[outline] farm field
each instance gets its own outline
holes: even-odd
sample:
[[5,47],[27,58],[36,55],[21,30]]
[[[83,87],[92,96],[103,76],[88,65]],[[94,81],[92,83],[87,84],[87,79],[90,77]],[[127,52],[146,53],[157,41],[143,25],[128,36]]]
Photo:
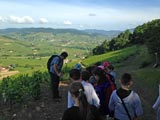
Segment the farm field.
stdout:
[[[108,37],[101,35],[92,36],[88,34],[84,33],[82,34],[79,30],[76,35],[76,33],[68,32],[64,33],[62,32],[55,34],[48,32],[50,33],[40,32],[34,33],[32,29],[31,28],[31,32],[22,31],[5,34],[2,36],[0,36],[0,66],[7,68],[9,67],[13,68],[10,70],[15,70],[19,71],[19,74],[27,73],[31,74],[33,72],[38,70],[41,71],[45,71],[46,69],[46,63],[49,57],[53,54],[59,54],[63,51],[68,51],[69,55],[68,59],[74,63],[76,63],[80,61],[84,58],[91,54],[91,50],[97,45],[101,44],[104,40],[108,38]],[[55,30],[55,32],[57,31],[59,30]]]

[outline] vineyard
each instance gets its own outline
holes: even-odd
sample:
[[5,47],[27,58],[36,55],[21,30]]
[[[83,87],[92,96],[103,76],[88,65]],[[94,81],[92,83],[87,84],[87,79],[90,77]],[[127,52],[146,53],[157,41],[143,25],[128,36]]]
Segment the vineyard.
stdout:
[[5,78],[1,81],[0,88],[0,98],[1,104],[5,104],[5,103],[9,104],[10,108],[12,108],[12,105],[16,103],[23,103],[27,101],[29,100],[27,99],[39,99],[39,98],[41,91],[41,85],[47,85],[48,83],[48,73],[44,72],[44,73],[37,71],[38,72],[34,72],[30,77],[28,74],[21,75],[17,77],[9,77]]

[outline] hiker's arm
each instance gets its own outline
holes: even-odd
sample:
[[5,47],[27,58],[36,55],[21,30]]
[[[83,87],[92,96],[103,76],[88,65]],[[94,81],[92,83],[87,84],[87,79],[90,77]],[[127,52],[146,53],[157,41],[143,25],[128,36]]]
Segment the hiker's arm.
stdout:
[[58,70],[57,67],[58,67],[56,63],[55,65],[54,63],[53,68],[57,76],[61,76],[61,74]]
[[160,103],[160,97],[159,95],[153,106],[152,107],[153,109],[157,109]]

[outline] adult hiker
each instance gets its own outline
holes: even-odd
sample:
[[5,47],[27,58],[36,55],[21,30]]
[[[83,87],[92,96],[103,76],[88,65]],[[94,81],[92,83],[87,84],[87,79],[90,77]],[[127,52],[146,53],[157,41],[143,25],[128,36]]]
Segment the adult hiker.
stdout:
[[51,81],[51,86],[53,97],[53,99],[60,99],[61,97],[59,94],[59,84],[60,78],[62,75],[62,71],[61,71],[62,69],[64,58],[65,60],[68,55],[68,54],[67,52],[63,52],[59,55],[57,55],[54,57],[53,58],[51,61],[50,65],[49,63],[50,67],[49,72],[50,73]]

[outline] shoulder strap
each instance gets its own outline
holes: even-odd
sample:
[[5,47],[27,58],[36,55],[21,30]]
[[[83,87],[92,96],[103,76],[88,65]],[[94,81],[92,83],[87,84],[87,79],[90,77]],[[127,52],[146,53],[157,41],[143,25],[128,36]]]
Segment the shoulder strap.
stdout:
[[58,65],[60,65],[61,61],[63,65],[63,63],[62,58],[58,55],[56,56],[59,58],[59,62]]
[[127,108],[123,100],[123,99],[120,98],[122,102],[123,107],[124,107],[127,114],[129,118],[129,120],[132,120]]

